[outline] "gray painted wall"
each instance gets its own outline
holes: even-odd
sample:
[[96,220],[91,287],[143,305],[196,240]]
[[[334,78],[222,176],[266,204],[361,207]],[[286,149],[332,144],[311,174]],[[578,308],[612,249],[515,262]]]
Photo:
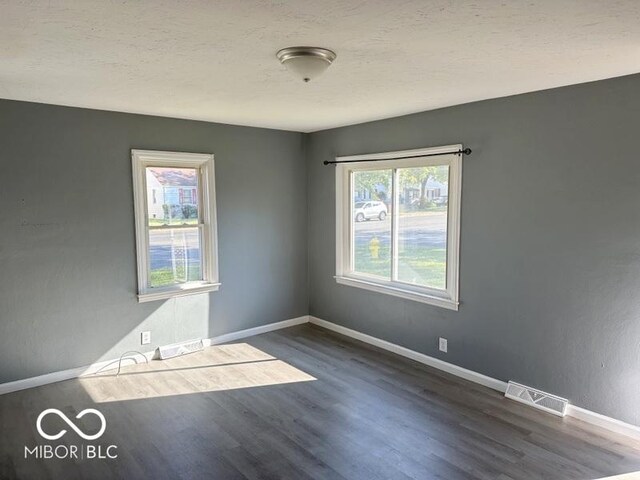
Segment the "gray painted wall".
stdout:
[[[640,75],[487,101],[310,134],[307,145],[309,200],[309,268],[310,314],[503,380],[513,379],[569,398],[576,405],[640,425],[640,170],[638,138],[640,111]],[[455,312],[337,284],[333,279],[335,260],[334,168],[321,165],[335,156],[461,143],[473,149],[473,155],[464,159],[461,237],[461,310]],[[449,339],[449,354],[441,354],[436,347],[438,335]]]
[[[0,100],[0,383],[114,358],[129,349],[141,349],[139,331],[151,329],[154,346],[197,337],[208,337],[308,314],[306,167],[303,157],[303,134]],[[136,267],[130,148],[215,153],[221,288],[220,292],[141,304],[136,300]]]

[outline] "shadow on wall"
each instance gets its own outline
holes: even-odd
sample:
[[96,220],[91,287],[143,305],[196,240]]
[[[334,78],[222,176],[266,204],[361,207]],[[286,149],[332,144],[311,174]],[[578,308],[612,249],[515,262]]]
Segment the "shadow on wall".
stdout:
[[[95,362],[97,368],[89,368],[86,373],[117,367],[118,361],[123,354],[132,351],[137,351],[145,354],[150,358],[158,346],[185,341],[191,339],[210,338],[210,294],[199,294],[180,297],[175,297],[168,300],[152,302],[141,304],[141,308],[154,308],[143,321],[127,331],[111,337],[113,345],[100,356]],[[127,354],[123,359],[123,365],[129,365],[145,361],[139,355]],[[141,334],[146,331],[151,332],[151,344],[141,345]]]

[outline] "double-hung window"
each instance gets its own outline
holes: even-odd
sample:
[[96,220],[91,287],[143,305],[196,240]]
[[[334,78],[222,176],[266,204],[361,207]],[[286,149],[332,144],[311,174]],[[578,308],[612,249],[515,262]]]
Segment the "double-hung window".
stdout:
[[140,302],[170,298],[176,296],[217,290],[220,285],[218,276],[214,165],[213,155],[139,150],[132,150],[132,163],[135,211],[138,278],[138,297]]
[[342,162],[336,165],[336,279],[338,283],[371,290],[455,310],[458,310],[458,276],[461,186],[462,164],[461,145],[336,158]]

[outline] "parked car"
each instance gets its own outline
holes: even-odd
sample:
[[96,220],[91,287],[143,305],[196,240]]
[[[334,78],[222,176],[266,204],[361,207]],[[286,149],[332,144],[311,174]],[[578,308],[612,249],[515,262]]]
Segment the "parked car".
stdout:
[[354,206],[354,218],[356,222],[361,222],[365,220],[369,220],[376,218],[380,220],[384,220],[388,212],[385,204],[380,201],[368,201],[364,202],[357,202]]

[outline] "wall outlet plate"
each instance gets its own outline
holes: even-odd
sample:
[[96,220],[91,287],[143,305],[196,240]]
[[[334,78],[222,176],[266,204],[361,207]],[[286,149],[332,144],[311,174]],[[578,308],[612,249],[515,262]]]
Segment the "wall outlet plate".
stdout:
[[439,337],[439,350],[442,352],[447,353],[448,349],[447,339],[445,338]]
[[151,342],[151,332],[149,331],[145,331],[141,332],[141,344],[143,345],[150,344]]

